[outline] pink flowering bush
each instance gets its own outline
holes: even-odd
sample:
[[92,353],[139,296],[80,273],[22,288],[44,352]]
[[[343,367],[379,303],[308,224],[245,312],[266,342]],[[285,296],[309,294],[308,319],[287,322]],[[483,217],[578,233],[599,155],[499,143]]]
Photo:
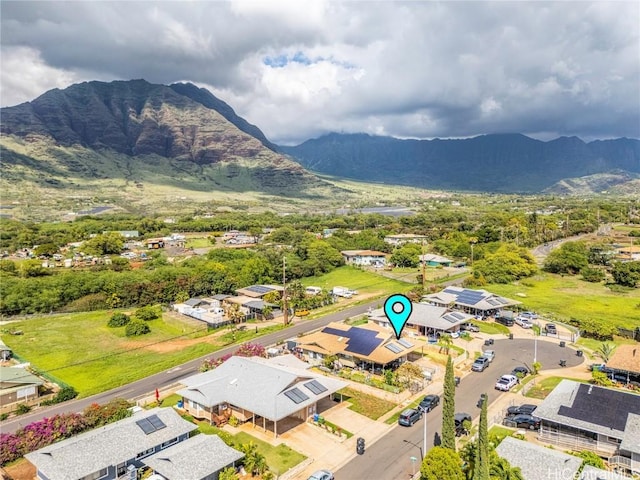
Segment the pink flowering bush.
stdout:
[[258,344],[248,343],[241,345],[238,349],[234,354],[235,356],[248,357],[257,356],[262,357],[266,357],[266,351],[263,346]]

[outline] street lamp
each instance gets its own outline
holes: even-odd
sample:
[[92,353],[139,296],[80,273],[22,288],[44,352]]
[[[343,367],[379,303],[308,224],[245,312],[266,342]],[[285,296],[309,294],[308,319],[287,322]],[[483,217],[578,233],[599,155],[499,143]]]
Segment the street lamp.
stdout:
[[408,440],[404,439],[403,442],[407,443],[419,449],[421,458],[423,458],[423,448],[418,445]]

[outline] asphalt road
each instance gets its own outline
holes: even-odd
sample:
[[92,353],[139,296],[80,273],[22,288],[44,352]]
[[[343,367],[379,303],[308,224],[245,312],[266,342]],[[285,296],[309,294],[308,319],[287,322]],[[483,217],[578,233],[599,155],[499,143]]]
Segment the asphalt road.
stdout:
[[[38,409],[28,414],[4,421],[0,425],[0,433],[11,433],[28,424],[56,414],[74,412],[80,412],[93,403],[104,404],[115,398],[136,399],[153,393],[156,388],[160,390],[178,383],[182,379],[198,372],[203,360],[207,358],[217,358],[233,352],[237,349],[239,345],[234,345],[140,380],[93,396],[75,400],[57,405]],[[283,330],[254,339],[251,343],[257,343],[266,346],[273,345],[306,332],[320,328],[331,322],[338,321],[365,313],[370,307],[375,308],[382,301],[378,299],[317,319],[301,321]]]
[[[427,422],[427,451],[433,446],[436,432],[440,435],[442,420],[442,400],[439,406],[423,417],[421,421],[410,427],[395,426],[387,434],[371,445],[367,445],[364,454],[356,456],[335,474],[336,480],[395,480],[412,478],[414,466],[410,457],[416,457],[415,471],[419,471],[421,450],[423,443],[425,416]],[[510,373],[513,368],[524,364],[530,367],[532,363],[536,346],[533,339],[516,339],[512,340],[497,340],[491,348],[496,351],[495,359],[483,373],[471,372],[463,377],[456,391],[456,412],[468,412],[476,422],[479,415],[477,404],[481,393],[487,393],[490,404],[503,393],[494,389],[495,382],[501,375]],[[557,368],[561,359],[567,360],[567,367],[578,365],[585,359],[576,355],[575,350],[566,347],[562,348],[556,342],[537,341],[537,361],[542,364],[542,369]]]

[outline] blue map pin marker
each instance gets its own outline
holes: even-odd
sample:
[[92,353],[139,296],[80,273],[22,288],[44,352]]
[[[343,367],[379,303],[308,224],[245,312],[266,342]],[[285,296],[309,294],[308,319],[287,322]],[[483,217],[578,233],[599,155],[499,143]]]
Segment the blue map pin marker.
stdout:
[[400,294],[396,294],[387,298],[384,304],[384,312],[391,324],[396,335],[396,339],[400,339],[401,334],[404,327],[412,312],[412,304],[409,298]]

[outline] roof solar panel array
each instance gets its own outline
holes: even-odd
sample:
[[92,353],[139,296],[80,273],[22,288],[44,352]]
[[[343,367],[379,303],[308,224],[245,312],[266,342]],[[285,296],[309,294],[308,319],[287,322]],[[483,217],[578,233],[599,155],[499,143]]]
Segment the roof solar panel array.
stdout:
[[365,356],[369,355],[381,344],[383,340],[377,337],[377,332],[361,328],[353,327],[347,330],[336,329],[330,327],[326,327],[321,331],[325,333],[348,338],[347,346],[344,351],[346,351]]
[[414,345],[407,340],[403,338],[402,338],[397,341],[400,345],[401,345],[406,348],[410,348],[414,346]]
[[304,401],[309,399],[309,397],[300,390],[298,388],[294,388],[290,390],[283,393],[295,403],[298,404]]
[[402,352],[403,350],[403,348],[397,344],[393,343],[391,343],[384,346],[391,351],[396,354]]
[[327,388],[316,380],[312,380],[304,384],[304,386],[316,395],[318,395],[328,390],[327,389]]
[[136,423],[143,431],[147,435],[161,429],[165,428],[166,426],[162,420],[156,415],[151,415],[151,416],[144,418],[140,420],[136,421]]
[[260,294],[264,294],[269,292],[273,290],[273,288],[268,287],[260,285],[251,285],[253,286],[246,287],[246,290],[254,292]]

